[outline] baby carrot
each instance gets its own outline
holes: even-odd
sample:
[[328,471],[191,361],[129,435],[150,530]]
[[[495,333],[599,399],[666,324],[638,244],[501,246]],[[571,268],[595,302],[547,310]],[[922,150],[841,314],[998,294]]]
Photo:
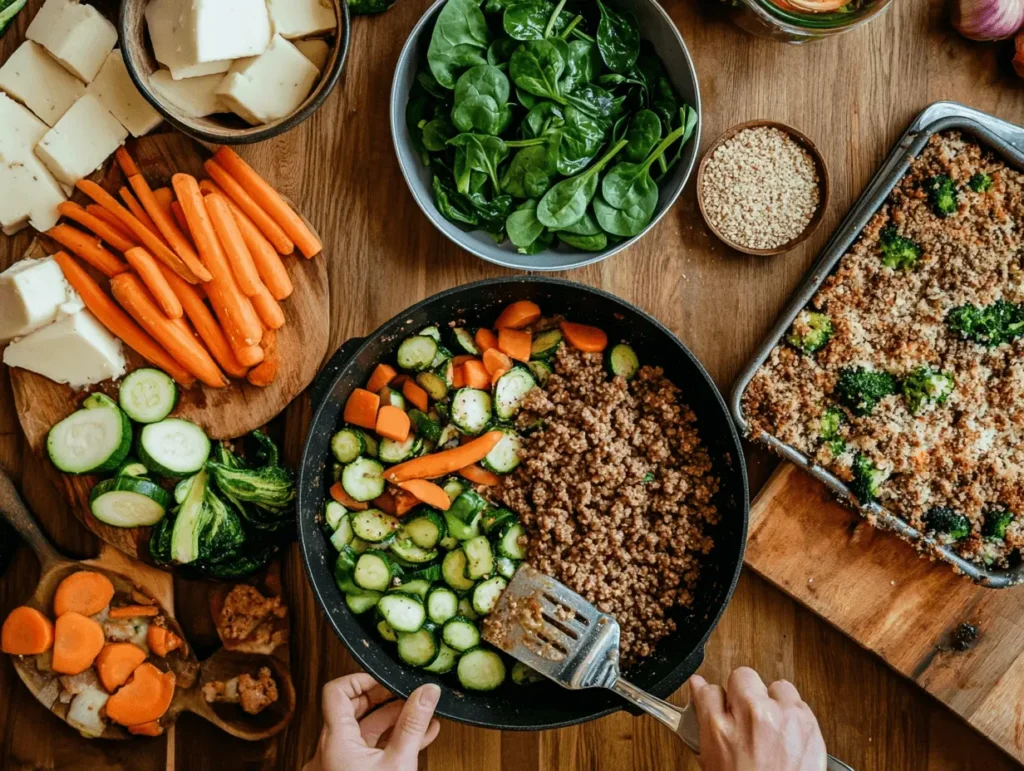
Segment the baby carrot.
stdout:
[[216,234],[227,257],[236,280],[243,293],[250,297],[258,294],[262,284],[251,255],[246,245],[236,222],[224,198],[217,194],[209,194],[204,200]]
[[497,485],[500,481],[500,477],[476,464],[472,464],[456,471],[460,476],[476,484],[487,486],[492,486]]
[[191,271],[197,275],[201,273],[203,268],[195,251],[184,233],[179,229],[172,216],[168,216],[166,209],[157,200],[145,179],[141,174],[130,177],[129,181],[139,198],[142,205],[150,216],[160,234],[174,252]]
[[83,226],[118,251],[123,252],[135,246],[134,241],[123,235],[121,231],[108,223],[92,214],[78,204],[71,201],[65,201],[58,206],[58,211],[63,215]]
[[122,146],[115,151],[115,158],[119,166],[126,177],[130,177],[139,174],[140,170],[126,149]]
[[424,456],[392,466],[385,473],[385,479],[395,484],[413,479],[431,479],[455,472],[481,460],[501,441],[503,434],[499,431],[491,431],[456,448]]
[[157,237],[162,239],[160,232],[150,216],[127,187],[122,186],[119,192],[120,196],[131,213]]
[[125,257],[141,278],[166,316],[173,319],[181,318],[183,314],[182,304],[161,272],[159,264],[143,247],[136,247],[125,252]]
[[204,168],[210,176],[224,191],[252,220],[263,234],[280,254],[285,255],[290,254],[294,251],[295,245],[278,223],[253,198],[239,182],[218,163],[214,160],[209,160],[204,163]]
[[249,371],[246,377],[249,383],[258,387],[266,387],[272,384],[276,378],[279,368],[280,361],[277,350],[277,334],[275,329],[266,329],[260,344],[264,351],[264,360]]
[[85,208],[88,213],[96,218],[105,222],[114,228],[125,238],[134,241],[132,232],[115,216],[98,204],[93,203],[87,205]]
[[102,246],[98,239],[83,232],[67,225],[60,224],[45,232],[48,236],[62,245],[109,278],[127,271],[128,267],[125,263]]
[[265,328],[275,330],[284,326],[286,320],[283,310],[262,283],[258,283],[256,294],[249,298],[251,303]]

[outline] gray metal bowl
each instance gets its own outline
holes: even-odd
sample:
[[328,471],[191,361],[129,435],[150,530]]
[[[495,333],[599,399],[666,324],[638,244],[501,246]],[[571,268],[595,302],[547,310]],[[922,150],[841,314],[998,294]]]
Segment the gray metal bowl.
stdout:
[[434,225],[453,242],[482,259],[504,267],[530,271],[558,271],[578,268],[601,261],[627,248],[648,233],[675,202],[689,179],[698,154],[702,121],[699,87],[694,66],[686,45],[670,17],[655,0],[613,0],[612,5],[635,14],[643,37],[654,45],[680,98],[696,110],[698,117],[697,126],[680,162],[661,185],[658,207],[650,224],[638,235],[601,252],[582,252],[563,245],[536,255],[521,255],[509,241],[498,246],[487,233],[480,231],[467,232],[445,219],[436,209],[431,188],[432,174],[416,152],[405,119],[406,105],[419,67],[424,61],[435,19],[446,0],[438,0],[424,15],[413,29],[400,55],[394,77],[391,96],[391,130],[401,169],[418,205]]

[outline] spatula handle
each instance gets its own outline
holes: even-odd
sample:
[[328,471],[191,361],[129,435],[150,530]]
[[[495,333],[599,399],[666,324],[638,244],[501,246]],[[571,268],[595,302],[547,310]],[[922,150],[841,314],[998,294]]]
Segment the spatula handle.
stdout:
[[0,514],[21,536],[35,553],[44,570],[51,565],[64,560],[46,537],[25,505],[7,474],[0,470]]

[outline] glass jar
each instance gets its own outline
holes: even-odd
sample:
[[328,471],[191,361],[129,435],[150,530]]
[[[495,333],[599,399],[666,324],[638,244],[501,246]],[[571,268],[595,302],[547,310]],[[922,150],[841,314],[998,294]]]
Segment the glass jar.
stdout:
[[893,0],[855,0],[850,4],[855,7],[848,10],[826,13],[810,13],[784,9],[770,0],[733,0],[731,13],[734,21],[742,28],[754,35],[795,43],[801,43],[834,36],[855,29],[881,15],[890,5]]

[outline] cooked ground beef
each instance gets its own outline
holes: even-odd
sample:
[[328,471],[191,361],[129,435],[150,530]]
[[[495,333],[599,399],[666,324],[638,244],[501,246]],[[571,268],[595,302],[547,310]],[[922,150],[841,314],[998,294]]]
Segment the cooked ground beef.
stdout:
[[653,653],[656,643],[676,628],[668,614],[673,607],[690,605],[699,570],[699,556],[708,553],[714,544],[704,533],[705,525],[717,523],[718,513],[712,501],[718,487],[709,455],[698,437],[694,414],[682,401],[681,391],[664,377],[661,369],[644,365],[631,382],[607,376],[600,354],[583,353],[563,345],[554,362],[554,372],[544,389],[536,388],[527,396],[516,422],[525,435],[519,468],[497,487],[497,498],[517,513],[528,530],[528,560],[534,567],[571,587],[604,612],[614,615],[622,627],[621,654],[625,666]]
[[[919,529],[927,529],[926,514],[934,507],[950,507],[968,517],[972,534],[954,545],[966,557],[989,564],[1005,565],[1009,556],[1024,544],[1024,528],[1016,516],[1002,541],[981,535],[985,514],[997,507],[1024,514],[1024,338],[990,348],[960,338],[944,322],[950,310],[963,304],[988,305],[1000,299],[1018,304],[1024,300],[1021,256],[1024,214],[1024,175],[958,132],[936,134],[811,303],[812,308],[827,314],[835,330],[830,342],[815,355],[803,355],[785,344],[777,346],[752,381],[744,396],[744,412],[755,436],[762,431],[792,445],[843,480],[851,480],[854,457],[860,452],[889,475],[880,487],[880,503]],[[842,432],[847,447],[837,455],[817,435],[821,413],[831,405],[839,371],[847,366],[883,370],[900,379],[922,365],[953,374],[956,388],[944,404],[930,403],[914,415],[900,394],[885,397],[868,417],[846,413]],[[880,258],[880,233],[889,226],[922,246],[922,258],[913,270],[884,267]],[[950,217],[938,218],[928,203],[925,181],[944,173],[957,185],[958,208]],[[968,183],[980,171],[992,176],[991,189],[979,193]]]
[[274,630],[274,620],[284,618],[288,611],[279,597],[264,597],[256,588],[246,584],[238,584],[226,596],[219,618],[215,619],[218,631],[222,638],[232,641],[245,641],[255,643],[269,643]]
[[211,681],[203,685],[203,696],[208,703],[236,703],[247,713],[253,715],[258,714],[278,700],[279,696],[277,685],[269,668],[261,667],[256,678],[246,672],[239,676],[226,681]]

